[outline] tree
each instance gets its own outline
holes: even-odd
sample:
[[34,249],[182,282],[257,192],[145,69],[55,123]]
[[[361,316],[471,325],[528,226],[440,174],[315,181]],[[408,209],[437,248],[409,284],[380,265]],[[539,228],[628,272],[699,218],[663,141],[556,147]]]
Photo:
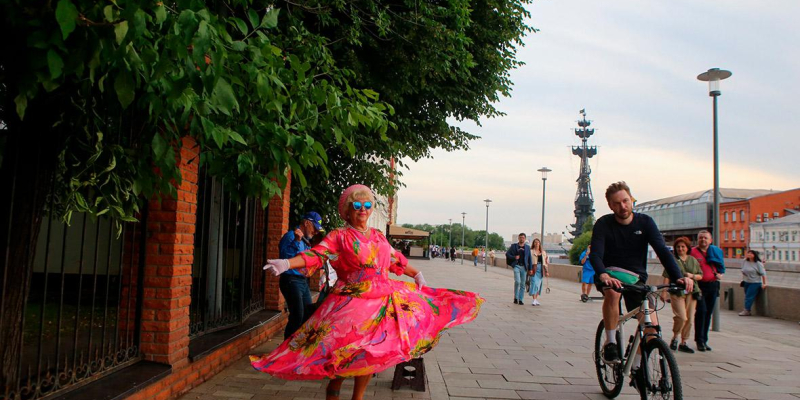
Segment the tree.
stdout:
[[570,263],[574,265],[581,265],[580,260],[580,254],[591,244],[592,232],[594,223],[594,219],[591,215],[585,222],[582,227],[582,234],[575,238],[569,251]]

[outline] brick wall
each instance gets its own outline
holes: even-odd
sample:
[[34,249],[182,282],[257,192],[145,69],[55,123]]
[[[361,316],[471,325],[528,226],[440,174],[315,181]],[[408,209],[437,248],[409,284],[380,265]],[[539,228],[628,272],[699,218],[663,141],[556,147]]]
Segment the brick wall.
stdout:
[[[192,271],[197,204],[199,148],[193,138],[183,138],[177,159],[183,179],[177,190],[177,199],[165,198],[152,200],[149,205],[146,245],[147,255],[144,273],[140,349],[144,359],[170,365],[173,373],[129,397],[133,399],[174,399],[203,382],[248,353],[254,347],[283,331],[287,319],[284,315],[256,328],[199,360],[190,363],[188,356]],[[265,248],[255,250],[255,260],[265,260],[264,253],[270,258],[278,258],[278,243],[283,233],[288,229],[290,188],[288,182],[281,199],[277,197],[270,201],[265,220],[263,211],[256,212],[255,236],[267,239]],[[279,292],[277,278],[268,277],[265,282],[265,309],[282,311],[284,301]]]

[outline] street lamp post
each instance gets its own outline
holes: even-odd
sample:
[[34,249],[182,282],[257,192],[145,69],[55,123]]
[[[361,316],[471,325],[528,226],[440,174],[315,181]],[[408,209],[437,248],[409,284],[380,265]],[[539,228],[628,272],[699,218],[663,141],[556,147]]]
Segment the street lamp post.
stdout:
[[[719,205],[720,201],[719,182],[718,132],[717,103],[717,99],[721,94],[719,82],[730,77],[732,73],[726,70],[722,70],[718,68],[712,68],[705,72],[698,75],[697,80],[708,82],[709,86],[709,96],[713,98],[713,186],[714,184],[713,193],[714,199],[713,203],[712,230],[712,243],[719,245]],[[719,312],[719,298],[717,298],[712,316],[712,330],[716,332],[720,330]]]
[[493,201],[489,199],[485,199],[484,201],[486,204],[486,221],[485,242],[485,250],[486,254],[484,257],[484,262],[485,272],[489,271],[488,270],[487,261],[489,249],[488,244],[488,235],[489,237],[488,228],[488,216],[489,204]]
[[464,262],[464,236],[465,226],[464,224],[466,212],[462,212],[462,232],[461,251],[461,262],[462,266]]
[[449,219],[449,242],[448,247],[451,248],[452,248],[452,219],[453,218]]
[[553,171],[546,167],[542,167],[542,168],[536,171],[541,172],[542,176],[543,186],[543,191],[542,210],[541,229],[540,244],[544,250],[544,232],[545,210],[545,201],[546,185],[547,173]]

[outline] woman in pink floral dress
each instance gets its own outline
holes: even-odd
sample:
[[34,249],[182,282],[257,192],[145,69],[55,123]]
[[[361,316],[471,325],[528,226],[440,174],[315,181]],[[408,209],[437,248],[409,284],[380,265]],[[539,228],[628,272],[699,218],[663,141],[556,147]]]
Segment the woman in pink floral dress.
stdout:
[[[283,379],[296,380],[331,379],[326,389],[326,399],[337,399],[344,378],[355,377],[353,400],[361,400],[371,375],[405,361],[418,357],[432,349],[437,343],[443,330],[475,319],[484,300],[475,293],[427,287],[421,272],[410,266],[402,254],[394,250],[380,231],[368,227],[367,223],[375,200],[370,188],[355,184],[344,191],[339,202],[339,213],[348,225],[330,233],[322,242],[308,251],[289,260],[269,260],[265,268],[275,276],[289,269],[299,269],[309,276],[318,271],[325,259],[329,260],[340,279],[317,311],[291,336],[270,354],[250,357],[252,365],[258,370]],[[389,278],[388,272],[414,277],[415,283],[407,283]]]

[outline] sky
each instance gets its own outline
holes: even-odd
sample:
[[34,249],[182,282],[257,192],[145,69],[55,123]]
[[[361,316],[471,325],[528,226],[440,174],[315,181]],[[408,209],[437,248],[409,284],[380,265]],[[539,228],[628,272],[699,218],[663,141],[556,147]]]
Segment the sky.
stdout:
[[398,223],[461,223],[461,212],[467,212],[465,224],[472,229],[486,229],[485,198],[490,198],[489,230],[509,239],[520,232],[540,232],[542,213],[542,178],[536,170],[545,165],[552,170],[546,182],[545,232],[565,232],[574,220],[573,212],[580,158],[571,154],[570,147],[581,143],[573,130],[583,108],[596,131],[588,143],[598,146],[598,155],[590,160],[596,218],[610,212],[603,196],[608,184],[624,179],[639,202],[713,188],[713,143],[712,102],[706,82],[697,81],[697,75],[713,67],[732,71],[732,77],[721,82],[722,95],[718,98],[720,173],[721,188],[756,188],[782,190],[800,187],[800,173],[797,100],[800,89],[800,26],[795,19],[800,12],[800,1],[738,1],[682,0],[665,2],[565,0],[550,0],[531,3],[529,24],[541,31],[527,35],[516,57],[527,64],[512,72],[513,93],[495,105],[507,116],[480,121],[482,126],[452,121],[482,138],[471,142],[469,150],[456,152],[434,151],[431,158],[411,162],[402,179],[406,186],[399,191]]

